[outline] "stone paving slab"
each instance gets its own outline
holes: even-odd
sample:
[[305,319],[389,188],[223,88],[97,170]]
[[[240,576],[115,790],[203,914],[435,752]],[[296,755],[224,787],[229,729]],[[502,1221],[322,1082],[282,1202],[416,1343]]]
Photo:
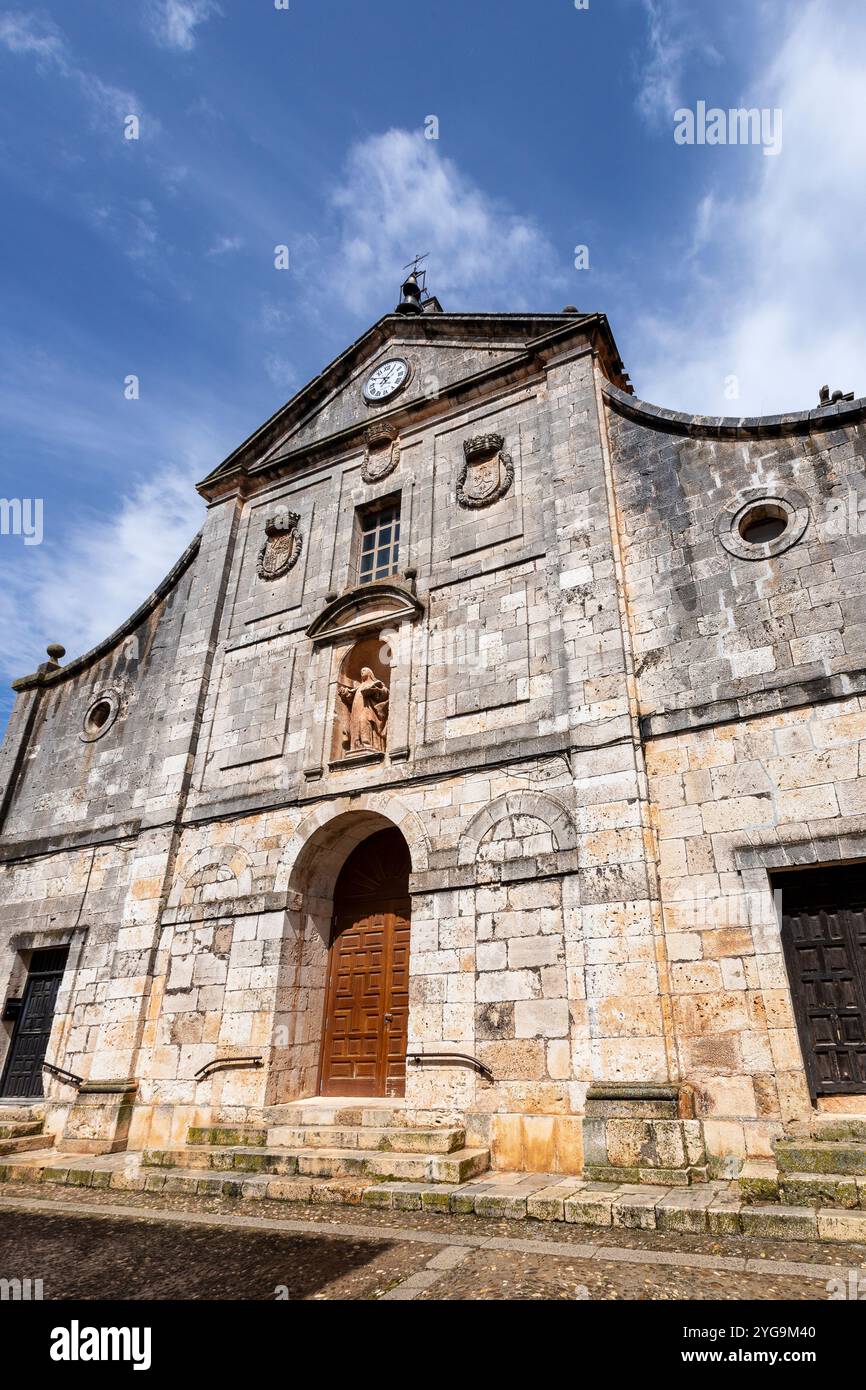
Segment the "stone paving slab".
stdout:
[[[68,1199],[62,1203],[46,1191],[41,1197],[0,1195],[0,1208],[10,1211],[90,1218],[96,1217],[199,1230],[288,1233],[371,1242],[380,1249],[383,1242],[423,1247],[422,1264],[402,1256],[402,1273],[390,1290],[395,1300],[424,1296],[465,1266],[472,1269],[475,1289],[480,1274],[500,1290],[503,1268],[508,1279],[507,1297],[515,1297],[514,1260],[524,1256],[538,1268],[549,1267],[551,1281],[574,1274],[576,1262],[585,1262],[580,1277],[594,1276],[609,1286],[612,1269],[623,1271],[616,1279],[622,1297],[653,1297],[660,1283],[667,1289],[659,1297],[694,1297],[688,1277],[734,1276],[738,1297],[744,1275],[756,1276],[746,1295],[770,1299],[817,1296],[803,1290],[803,1283],[822,1285],[857,1266],[858,1252],[847,1247],[847,1263],[766,1258],[766,1243],[754,1244],[762,1258],[751,1255],[748,1247],[727,1253],[717,1248],[708,1253],[654,1246],[618,1243],[615,1230],[606,1243],[599,1236],[591,1242],[550,1240],[546,1228],[529,1223],[525,1235],[535,1232],[534,1240],[506,1234],[488,1236],[489,1222],[473,1222],[474,1229],[467,1228],[465,1218],[456,1218],[449,1233],[410,1225],[411,1216],[404,1216],[402,1225],[365,1221],[360,1211],[352,1221],[315,1218],[307,1207],[305,1219],[292,1219],[272,1213],[262,1217],[242,1203],[239,1211],[192,1211],[167,1205],[145,1206]],[[710,1291],[713,1298],[732,1286],[715,1284]],[[768,1285],[768,1275],[784,1280],[785,1288]],[[568,1262],[561,1270],[553,1272],[557,1259]],[[492,1263],[477,1264],[486,1254],[494,1257]],[[628,1276],[629,1268],[648,1273]],[[137,1247],[141,1237],[131,1237]]]
[[716,1181],[687,1188],[596,1182],[549,1173],[492,1172],[460,1184],[384,1181],[371,1184],[367,1178],[315,1178],[213,1173],[197,1170],[141,1168],[136,1154],[79,1157],[50,1151],[7,1159],[0,1167],[0,1183],[11,1181],[136,1192],[221,1196],[247,1201],[265,1200],[359,1206],[383,1210],[468,1215],[499,1220],[558,1222],[613,1232],[620,1229],[866,1244],[866,1211],[741,1203],[733,1183]]

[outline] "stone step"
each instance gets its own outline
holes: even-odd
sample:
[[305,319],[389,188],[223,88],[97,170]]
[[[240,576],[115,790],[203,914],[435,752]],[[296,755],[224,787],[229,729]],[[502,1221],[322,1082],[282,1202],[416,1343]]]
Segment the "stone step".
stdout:
[[866,1211],[866,1179],[855,1174],[802,1172],[781,1170],[771,1161],[753,1161],[743,1164],[737,1183],[740,1198],[748,1205],[771,1203],[794,1208],[810,1207],[848,1210],[861,1209]]
[[751,1160],[743,1163],[736,1181],[736,1188],[742,1201],[747,1204],[778,1202],[780,1195],[780,1174],[775,1162],[763,1160]]
[[779,1174],[780,1201],[786,1205],[797,1207],[839,1208],[850,1210],[860,1208],[866,1209],[866,1178],[836,1174],[794,1173],[783,1172]]
[[268,1132],[265,1128],[242,1127],[194,1127],[189,1128],[187,1136],[187,1145],[229,1147],[234,1146],[253,1147],[264,1147],[267,1141]]
[[53,1146],[54,1140],[52,1136],[47,1136],[41,1133],[37,1133],[32,1135],[2,1139],[0,1139],[0,1156],[7,1156],[25,1152],[48,1149]]
[[[130,1154],[91,1160],[86,1167],[80,1157],[58,1155],[55,1151],[30,1164],[24,1159],[0,1166],[0,1183],[40,1182],[43,1202],[54,1184],[109,1189],[116,1193],[142,1192],[235,1198],[246,1201],[345,1204],[486,1218],[569,1223],[600,1230],[606,1243],[620,1228],[786,1240],[866,1244],[866,1211],[775,1204],[747,1205],[737,1199],[730,1182],[712,1182],[699,1189],[666,1188],[655,1185],[601,1184],[556,1174],[494,1173],[458,1185],[349,1178],[323,1178],[211,1171],[201,1168],[129,1167]],[[465,1225],[447,1237],[459,1244]],[[754,1167],[775,1169],[765,1162]]]
[[776,1162],[781,1173],[808,1173],[824,1175],[866,1175],[866,1145],[850,1142],[819,1140],[777,1140],[773,1145]]
[[274,1126],[268,1132],[268,1147],[294,1149],[355,1149],[366,1151],[424,1154],[453,1152],[465,1147],[465,1131],[457,1128],[427,1129],[411,1129],[407,1127],[376,1128],[360,1125],[348,1128],[301,1126]]
[[227,1173],[255,1173],[282,1176],[379,1178],[420,1182],[460,1183],[487,1170],[489,1163],[489,1150],[463,1148],[448,1154],[429,1153],[421,1154],[384,1153],[354,1149],[278,1149],[193,1147],[183,1149],[146,1151],[141,1161],[145,1167],[196,1169]]
[[811,1137],[816,1140],[832,1142],[850,1142],[866,1144],[866,1116],[846,1116],[827,1113],[815,1115],[811,1122]]
[[294,1102],[268,1108],[265,1112],[265,1118],[270,1127],[280,1126],[321,1128],[326,1127],[340,1127],[345,1128],[363,1126],[383,1129],[408,1126],[413,1120],[402,1104],[350,1103],[343,1100],[332,1103],[326,1102],[307,1103]]
[[0,1140],[4,1140],[41,1134],[43,1126],[42,1119],[33,1121],[18,1121],[8,1122],[0,1119]]
[[31,1103],[0,1103],[0,1124],[37,1121],[44,1121],[45,1107],[43,1102],[33,1102]]

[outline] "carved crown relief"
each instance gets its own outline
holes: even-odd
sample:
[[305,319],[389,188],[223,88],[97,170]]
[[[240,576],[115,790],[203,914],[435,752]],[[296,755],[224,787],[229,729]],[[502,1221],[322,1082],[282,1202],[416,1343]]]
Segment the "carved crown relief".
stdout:
[[303,545],[303,540],[298,528],[301,517],[296,513],[281,508],[265,520],[265,541],[260,550],[257,563],[258,578],[268,581],[279,579],[291,570],[300,557]]
[[467,509],[476,509],[490,505],[505,495],[513,485],[514,467],[511,456],[504,452],[504,437],[498,434],[489,433],[464,441],[464,464],[457,483],[456,497],[459,505]]
[[390,475],[396,468],[400,459],[400,449],[397,440],[397,429],[392,425],[383,421],[370,426],[365,434],[365,452],[362,467],[362,479],[368,484],[376,483]]

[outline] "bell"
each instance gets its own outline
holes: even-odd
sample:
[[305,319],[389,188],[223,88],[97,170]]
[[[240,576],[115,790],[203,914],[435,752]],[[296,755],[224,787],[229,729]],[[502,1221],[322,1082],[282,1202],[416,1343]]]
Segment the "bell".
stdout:
[[413,271],[401,287],[401,299],[395,311],[399,314],[419,314],[423,312],[421,297],[421,290],[415,273]]

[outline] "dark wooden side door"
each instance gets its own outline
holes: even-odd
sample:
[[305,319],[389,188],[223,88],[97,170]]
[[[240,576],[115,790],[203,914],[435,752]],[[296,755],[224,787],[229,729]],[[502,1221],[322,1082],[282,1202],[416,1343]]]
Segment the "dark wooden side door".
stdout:
[[812,1095],[866,1094],[866,864],[779,875],[773,886],[782,890],[782,934],[797,1023]]
[[0,1098],[37,1098],[43,1095],[43,1063],[53,1022],[56,1001],[69,948],[56,948],[33,952],[23,996],[21,1012],[16,1022],[9,1053],[0,1086]]
[[402,836],[394,829],[373,834],[353,851],[340,875],[335,894],[335,913],[330,951],[319,1092],[324,1095],[355,1096],[399,1096],[404,1094],[408,1024],[410,901],[408,893],[409,853]]

